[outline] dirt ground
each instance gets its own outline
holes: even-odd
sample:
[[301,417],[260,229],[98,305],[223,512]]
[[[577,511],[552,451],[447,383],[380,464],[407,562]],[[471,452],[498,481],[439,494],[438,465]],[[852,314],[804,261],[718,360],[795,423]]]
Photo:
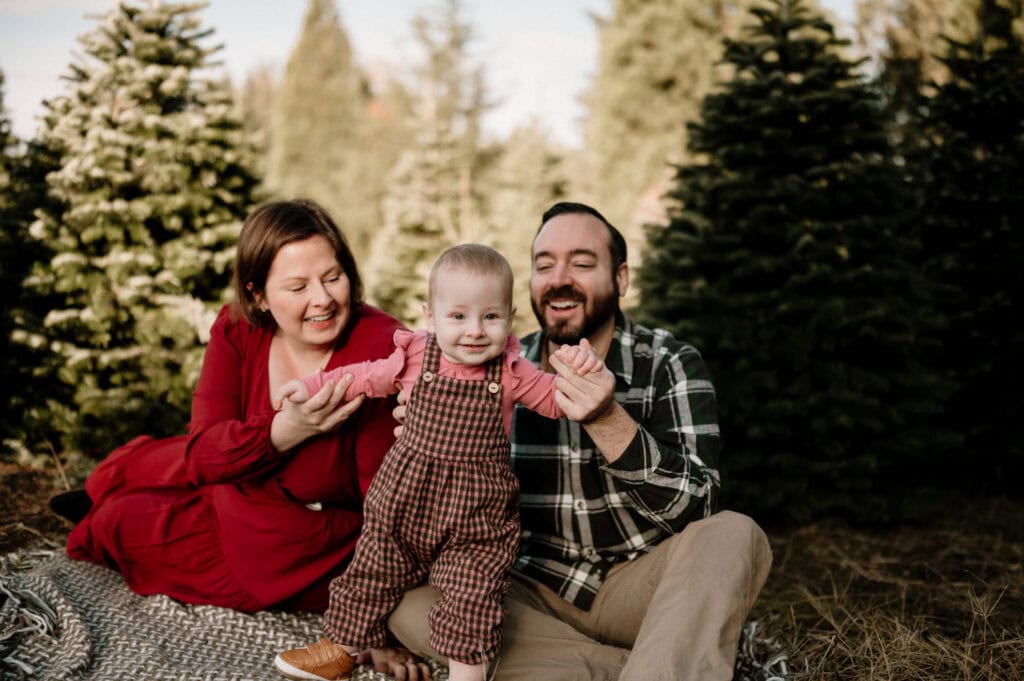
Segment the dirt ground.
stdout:
[[51,512],[47,505],[47,498],[65,489],[57,472],[23,469],[11,463],[0,462],[0,555],[12,552],[22,548],[52,548],[62,545],[70,527],[68,523]]
[[[926,526],[869,530],[822,524],[793,528],[768,528],[775,561],[767,583],[752,613],[763,635],[788,656],[787,664],[789,681],[814,681],[954,679],[966,681],[1024,681],[1024,501],[990,500],[951,500],[946,514],[935,518]],[[61,548],[71,525],[50,512],[46,499],[65,488],[57,471],[24,470],[12,464],[0,463],[0,555],[28,548]]]

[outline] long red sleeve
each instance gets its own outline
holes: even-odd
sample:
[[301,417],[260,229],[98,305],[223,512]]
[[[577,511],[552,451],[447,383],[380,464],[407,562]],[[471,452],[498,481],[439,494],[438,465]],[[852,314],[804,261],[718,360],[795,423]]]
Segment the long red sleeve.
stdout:
[[246,395],[252,396],[252,382],[267,382],[266,365],[261,372],[254,362],[246,362],[247,356],[269,356],[270,335],[243,323],[233,322],[225,309],[214,323],[197,387],[193,395],[192,418],[188,428],[190,437],[186,452],[186,467],[190,480],[197,485],[258,478],[279,464],[282,457],[270,443],[270,428],[274,413],[268,399],[246,406]]
[[[271,332],[234,318],[226,307],[215,322],[195,393],[189,435],[159,440],[141,437],[115,450],[93,471],[86,485],[95,506],[68,538],[68,555],[117,568],[134,591],[145,594],[162,593],[189,603],[206,603],[250,611],[274,606],[322,611],[327,606],[327,584],[349,561],[362,527],[362,503],[370,483],[393,441],[392,400],[367,400],[338,430],[311,438],[286,453],[279,453],[270,445],[269,430],[274,413],[270,403],[268,372]],[[401,323],[376,309],[360,305],[329,362],[329,367],[385,358],[394,350],[393,337]]]

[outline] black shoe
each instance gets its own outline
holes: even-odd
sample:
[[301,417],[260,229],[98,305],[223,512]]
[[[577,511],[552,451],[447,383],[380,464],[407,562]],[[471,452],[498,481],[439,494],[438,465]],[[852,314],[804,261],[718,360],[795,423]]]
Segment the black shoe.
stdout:
[[48,503],[52,511],[58,515],[69,520],[74,523],[80,522],[92,507],[93,503],[87,493],[83,490],[74,490],[58,494],[50,498]]

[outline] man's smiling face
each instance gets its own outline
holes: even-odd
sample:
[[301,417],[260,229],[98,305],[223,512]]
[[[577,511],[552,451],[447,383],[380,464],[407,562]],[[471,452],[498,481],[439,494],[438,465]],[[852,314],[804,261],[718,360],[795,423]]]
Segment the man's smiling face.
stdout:
[[625,286],[624,267],[613,273],[609,231],[600,220],[586,213],[565,213],[554,217],[544,224],[534,240],[530,283],[532,307],[539,323],[550,341],[557,344],[577,344],[582,337],[589,337],[611,319],[619,309],[620,290]]

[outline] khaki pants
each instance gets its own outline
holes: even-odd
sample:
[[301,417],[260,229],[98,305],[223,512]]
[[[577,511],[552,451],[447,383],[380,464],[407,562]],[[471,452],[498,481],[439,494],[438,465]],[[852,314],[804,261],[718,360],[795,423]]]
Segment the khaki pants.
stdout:
[[[505,637],[495,676],[498,681],[577,680],[711,681],[732,679],[737,647],[742,627],[769,573],[772,557],[765,533],[747,516],[726,511],[688,525],[682,533],[668,538],[650,553],[612,569],[589,611],[579,610],[543,586],[515,572],[505,605],[509,613],[504,624]],[[439,595],[432,587],[426,586],[409,591],[388,621],[391,631],[407,648],[423,657],[443,659],[429,644],[428,611]]]

